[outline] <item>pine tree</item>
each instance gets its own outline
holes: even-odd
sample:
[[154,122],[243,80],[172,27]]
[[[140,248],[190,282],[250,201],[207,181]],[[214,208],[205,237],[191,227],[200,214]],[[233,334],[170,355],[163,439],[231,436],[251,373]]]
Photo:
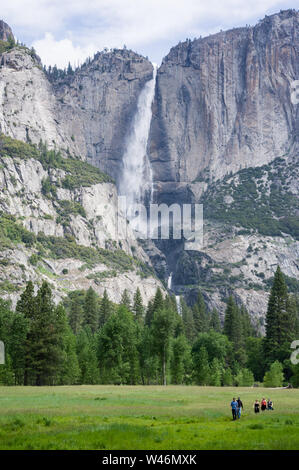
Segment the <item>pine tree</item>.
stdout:
[[70,303],[69,322],[73,332],[77,335],[79,333],[81,326],[82,325],[84,316],[83,309],[80,303],[77,298],[72,298]]
[[200,332],[204,332],[208,331],[209,327],[209,319],[207,314],[206,309],[205,303],[202,295],[200,291],[199,293],[197,303],[192,307],[195,331],[198,333]]
[[239,350],[242,346],[242,327],[239,310],[232,296],[230,296],[228,300],[226,309],[225,313],[224,326],[223,332],[233,344],[235,351]]
[[141,323],[143,322],[144,312],[144,307],[141,294],[139,289],[138,287],[134,296],[133,303],[133,310],[135,321]]
[[99,325],[99,312],[98,305],[97,296],[94,290],[93,290],[91,286],[87,291],[85,297],[83,309],[84,309],[84,326],[88,326],[92,329],[91,330],[93,333],[98,329]]
[[288,296],[287,288],[283,274],[278,265],[275,275],[269,298],[266,319],[266,336],[264,340],[264,350],[267,364],[270,364],[276,360],[282,362],[290,356],[290,345],[293,339],[295,339],[296,327],[296,314],[293,308],[293,305]]
[[160,288],[157,288],[153,303],[150,302],[147,309],[145,321],[146,325],[150,326],[153,319],[155,313],[162,310],[164,306],[164,302],[162,292]]
[[221,331],[221,325],[219,315],[216,309],[215,308],[212,310],[211,317],[209,327],[213,330],[220,333]]
[[112,314],[113,312],[113,307],[111,302],[108,296],[107,290],[105,288],[103,295],[103,296],[100,302],[100,326],[103,326],[107,321]]
[[35,314],[31,321],[29,336],[29,341],[27,341],[27,352],[29,359],[29,373],[34,379],[35,385],[45,385],[53,384],[57,370],[60,366],[62,359],[61,336],[60,325],[58,320],[57,313],[53,303],[51,290],[47,282],[44,281],[36,296],[36,303]]
[[14,373],[15,381],[15,385],[23,385],[24,383],[25,364],[26,350],[26,340],[29,329],[29,319],[25,317],[22,313],[13,313],[13,320],[11,326],[9,342],[9,351],[11,359],[11,363]]
[[185,334],[187,338],[191,343],[194,341],[196,334],[194,325],[193,314],[192,309],[188,307],[186,303],[182,297],[181,302],[182,316],[184,327]]
[[131,311],[131,301],[128,290],[127,289],[123,289],[125,290],[123,291],[120,304],[125,306],[127,309],[127,310]]

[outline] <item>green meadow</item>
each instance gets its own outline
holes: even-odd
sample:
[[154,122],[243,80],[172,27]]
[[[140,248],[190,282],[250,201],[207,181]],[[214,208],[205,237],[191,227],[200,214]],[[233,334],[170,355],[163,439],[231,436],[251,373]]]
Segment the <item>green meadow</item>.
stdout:
[[[203,387],[189,386],[92,386],[33,387],[0,387],[0,449],[107,449],[130,449],[163,449],[168,450],[205,449],[299,449],[299,389],[284,390],[259,388]],[[230,409],[230,402],[233,396],[240,396],[245,408],[241,420],[233,422]],[[255,415],[253,411],[253,402],[264,397],[272,399],[275,409]]]

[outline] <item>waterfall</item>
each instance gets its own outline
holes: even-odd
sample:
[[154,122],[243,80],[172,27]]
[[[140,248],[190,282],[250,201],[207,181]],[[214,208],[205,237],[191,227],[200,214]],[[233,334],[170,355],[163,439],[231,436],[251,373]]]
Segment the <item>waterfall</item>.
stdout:
[[171,273],[168,278],[168,289],[171,289],[172,287],[172,277],[173,273]]
[[176,296],[175,296],[177,308],[177,310],[180,316],[181,314],[182,316],[181,300],[179,295],[178,295]]
[[126,196],[127,206],[142,202],[150,202],[152,197],[153,189],[153,182],[151,166],[147,153],[147,146],[152,114],[152,105],[155,91],[156,73],[156,66],[154,66],[153,78],[146,83],[139,96],[136,111],[129,134],[127,137],[125,149],[123,157],[123,171],[119,186],[119,194]]

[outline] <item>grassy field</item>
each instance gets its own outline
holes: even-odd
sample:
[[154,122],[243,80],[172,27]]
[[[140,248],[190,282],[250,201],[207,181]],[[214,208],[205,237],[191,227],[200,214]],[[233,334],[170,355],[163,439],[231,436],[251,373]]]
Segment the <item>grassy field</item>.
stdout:
[[[135,386],[64,386],[62,387],[0,387],[0,449],[146,449],[150,450],[157,449],[295,449],[299,449],[299,390],[273,390],[258,388],[230,388],[170,386],[166,387],[152,386],[147,387]],[[229,405],[232,397],[241,395],[245,409],[240,421],[233,422]],[[275,410],[254,415],[253,402],[264,397],[273,399]]]

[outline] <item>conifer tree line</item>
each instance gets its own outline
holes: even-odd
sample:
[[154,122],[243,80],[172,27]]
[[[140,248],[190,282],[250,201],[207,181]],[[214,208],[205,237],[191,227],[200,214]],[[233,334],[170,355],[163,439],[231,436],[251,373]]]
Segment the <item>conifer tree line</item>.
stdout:
[[223,325],[216,310],[208,311],[201,293],[191,308],[181,298],[181,315],[178,314],[175,298],[169,295],[164,296],[159,288],[151,301],[145,307],[139,288],[133,293],[123,291],[120,304],[113,304],[105,290],[101,299],[91,287],[86,291],[73,291],[58,305],[54,304],[50,285],[45,281],[36,293],[33,283],[29,282],[18,300],[15,311],[11,310],[9,303],[0,299],[0,339],[5,343],[6,363],[0,366],[0,383],[6,385],[134,384],[190,384],[220,386],[252,386],[255,382],[277,387],[290,383],[299,387],[299,366],[290,362],[292,340],[299,339],[298,297],[288,294],[283,274],[278,266],[269,297],[265,336],[259,335],[251,322],[250,317],[244,306],[238,306],[232,294],[228,299]]

